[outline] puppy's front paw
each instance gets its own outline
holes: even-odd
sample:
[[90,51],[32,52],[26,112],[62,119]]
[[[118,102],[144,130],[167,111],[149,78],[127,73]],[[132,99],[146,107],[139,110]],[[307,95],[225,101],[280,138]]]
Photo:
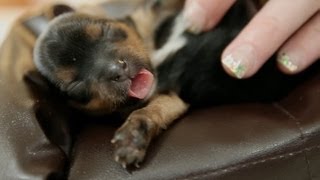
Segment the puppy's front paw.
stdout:
[[134,165],[139,168],[139,163],[143,161],[146,151],[151,139],[152,131],[152,126],[150,122],[147,117],[141,116],[134,116],[136,117],[129,118],[125,124],[116,132],[114,137],[111,142],[115,145],[115,160],[119,163],[125,168],[129,165]]

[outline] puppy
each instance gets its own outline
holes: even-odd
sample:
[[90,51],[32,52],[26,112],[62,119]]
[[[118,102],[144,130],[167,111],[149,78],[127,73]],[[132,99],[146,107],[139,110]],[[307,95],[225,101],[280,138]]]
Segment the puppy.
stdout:
[[230,10],[217,27],[209,32],[196,35],[187,32],[187,27],[180,12],[184,2],[180,0],[161,0],[159,1],[148,1],[129,16],[121,19],[112,19],[102,16],[94,16],[80,13],[71,10],[59,16],[52,21],[46,31],[38,38],[34,51],[34,62],[40,73],[63,94],[68,98],[71,106],[78,108],[93,115],[117,113],[123,114],[125,122],[117,131],[112,141],[115,146],[115,160],[123,166],[134,165],[138,166],[143,160],[147,149],[151,141],[161,130],[165,129],[175,120],[184,114],[190,108],[194,108],[229,103],[250,102],[248,101],[269,102],[282,97],[303,80],[312,74],[316,70],[312,70],[294,77],[289,77],[279,72],[275,67],[274,56],[253,78],[242,80],[236,80],[225,73],[219,61],[223,49],[239,32],[250,19],[244,1],[238,1]]

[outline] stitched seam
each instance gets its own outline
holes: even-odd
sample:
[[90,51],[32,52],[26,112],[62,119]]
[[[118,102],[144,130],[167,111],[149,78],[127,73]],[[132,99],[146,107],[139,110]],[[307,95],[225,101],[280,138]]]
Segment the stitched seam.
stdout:
[[[298,118],[297,118],[285,108],[281,105],[277,103],[274,103],[273,106],[279,110],[292,120],[294,121],[298,129],[300,135],[299,139],[303,142],[306,142],[306,138],[303,132],[303,130],[301,126],[301,123]],[[304,153],[305,160],[309,179],[311,180],[312,178],[312,174],[310,170],[310,163],[307,157],[307,155],[308,154]]]
[[210,176],[214,176],[220,174],[224,174],[228,172],[233,171],[244,168],[248,168],[248,167],[257,165],[276,160],[283,159],[290,157],[291,157],[304,153],[311,151],[315,149],[320,149],[320,145],[315,145],[317,146],[312,146],[298,151],[294,151],[289,153],[286,153],[268,158],[263,159],[249,162],[240,164],[232,165],[226,168],[217,169],[207,173],[199,175],[195,175],[192,177],[181,178],[181,180],[193,180],[202,179]]
[[312,178],[313,176],[311,171],[310,170],[310,162],[307,156],[307,152],[304,152],[305,162],[306,160],[307,165],[307,169],[309,177],[310,180],[314,179]]
[[[180,180],[195,180],[205,178],[209,176],[213,176],[219,174],[224,174],[228,172],[238,170],[236,169],[246,168],[259,164],[265,163],[271,161],[285,158],[294,156],[303,153],[306,161],[308,174],[310,180],[312,179],[311,176],[310,168],[310,164],[308,159],[306,155],[306,152],[315,149],[320,149],[320,145],[316,145],[318,146],[312,146],[308,148],[305,148],[299,151],[296,151],[279,155],[273,157],[245,163],[240,164],[232,165],[228,167],[215,170],[212,171],[204,174],[199,175],[195,175],[192,177],[183,178]],[[285,115],[290,119],[294,121],[298,129],[299,133],[299,137],[300,141],[304,142],[306,139],[303,133],[303,132],[300,121],[292,114],[282,106],[277,103],[274,103],[273,106]]]
[[289,119],[293,120],[295,123],[298,129],[300,135],[299,139],[303,142],[306,140],[304,135],[303,132],[300,121],[292,114],[286,109],[284,107],[277,103],[274,103],[273,106],[277,109],[279,110],[288,117],[289,117]]

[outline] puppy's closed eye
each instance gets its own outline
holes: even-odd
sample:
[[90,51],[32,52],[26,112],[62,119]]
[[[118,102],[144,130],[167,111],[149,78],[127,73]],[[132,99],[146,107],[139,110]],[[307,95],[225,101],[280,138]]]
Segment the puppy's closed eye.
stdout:
[[107,28],[104,32],[107,39],[108,40],[112,42],[115,42],[122,41],[126,40],[128,35],[127,34],[125,31],[119,28],[113,27],[109,27],[111,28]]
[[89,102],[91,98],[91,96],[88,89],[87,83],[82,81],[77,81],[70,83],[66,89],[66,93],[70,98],[78,103],[80,103],[84,104]]

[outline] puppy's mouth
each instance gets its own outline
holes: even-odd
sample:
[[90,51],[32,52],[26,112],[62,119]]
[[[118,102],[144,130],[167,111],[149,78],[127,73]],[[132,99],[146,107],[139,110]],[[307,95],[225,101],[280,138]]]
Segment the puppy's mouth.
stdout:
[[143,99],[147,97],[150,92],[151,92],[154,80],[154,78],[153,74],[149,71],[145,69],[141,69],[131,80],[131,85],[130,85],[128,93],[129,97],[131,97],[139,99]]

